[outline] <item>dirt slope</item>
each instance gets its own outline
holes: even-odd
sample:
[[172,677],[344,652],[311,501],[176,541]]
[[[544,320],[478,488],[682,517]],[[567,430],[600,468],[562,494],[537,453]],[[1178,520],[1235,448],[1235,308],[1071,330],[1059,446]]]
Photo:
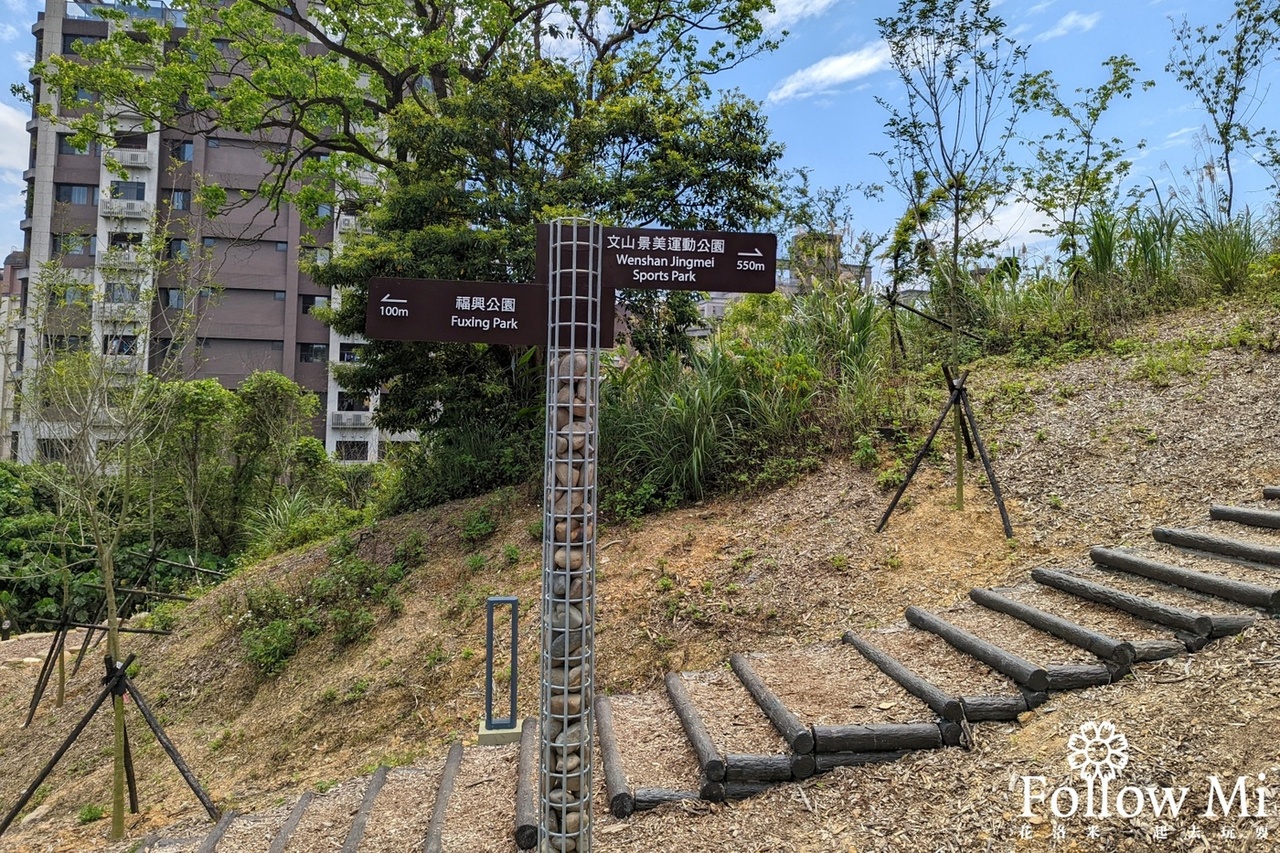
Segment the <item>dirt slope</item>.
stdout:
[[[964,512],[954,511],[946,461],[924,468],[884,535],[872,532],[888,497],[875,486],[875,473],[839,458],[792,485],[766,495],[713,501],[600,533],[598,657],[602,687],[621,693],[651,687],[668,669],[709,669],[735,651],[782,649],[896,621],[907,603],[938,607],[958,601],[971,586],[1018,582],[1036,565],[1078,561],[1088,545],[1132,543],[1158,524],[1186,524],[1203,518],[1210,503],[1253,499],[1263,484],[1280,484],[1280,311],[1253,306],[1170,317],[1136,332],[1128,356],[1099,356],[1042,371],[979,365],[970,381],[1018,537],[1006,542],[986,486],[971,486]],[[130,643],[143,663],[137,679],[178,745],[220,804],[258,811],[389,763],[437,762],[451,740],[473,741],[483,705],[483,600],[488,593],[520,595],[523,662],[533,663],[540,546],[528,531],[542,516],[528,495],[509,493],[388,521],[361,541],[361,554],[383,562],[411,531],[421,535],[427,555],[400,589],[404,612],[383,618],[370,639],[338,656],[324,638],[310,643],[275,679],[263,680],[244,661],[235,630],[246,590],[268,578],[299,585],[327,563],[324,548],[307,549],[251,568],[188,607],[174,636]],[[1125,730],[1154,779],[1280,771],[1275,625],[1268,623],[1206,657],[1178,663],[1153,693],[1100,688],[1057,700],[1020,728],[982,726],[974,753],[947,750],[886,766],[842,771],[735,805],[703,808],[692,818],[669,809],[603,830],[597,845],[603,850],[924,850],[1049,849],[1048,827],[1036,824],[1023,842],[1011,787],[1022,774],[1064,777],[1065,738],[1083,721],[1106,715]],[[128,850],[104,844],[105,824],[78,825],[79,807],[109,801],[109,720],[104,714],[61,763],[35,816],[0,840],[0,850]],[[96,666],[71,681],[66,708],[42,707],[31,729],[20,728],[38,665],[0,665],[0,804],[12,803],[96,694]],[[132,840],[177,820],[200,821],[200,807],[133,717],[143,812],[128,823]],[[463,512],[490,505],[499,530],[476,550],[460,536]],[[1054,849],[1146,849],[1116,829],[1109,847],[1078,835]],[[43,654],[39,637],[0,644],[4,661]],[[531,665],[521,675],[521,712],[536,712]],[[1244,841],[1167,849],[1268,849]],[[493,828],[494,849],[511,849],[503,826]],[[474,549],[486,556],[484,568],[467,566]]]

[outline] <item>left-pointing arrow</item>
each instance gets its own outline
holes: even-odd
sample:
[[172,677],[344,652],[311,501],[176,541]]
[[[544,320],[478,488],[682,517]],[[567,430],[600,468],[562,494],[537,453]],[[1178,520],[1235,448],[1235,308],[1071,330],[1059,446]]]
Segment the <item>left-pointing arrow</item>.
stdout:
[[389,294],[385,294],[380,301],[383,303],[407,303],[408,299],[400,299],[394,298]]

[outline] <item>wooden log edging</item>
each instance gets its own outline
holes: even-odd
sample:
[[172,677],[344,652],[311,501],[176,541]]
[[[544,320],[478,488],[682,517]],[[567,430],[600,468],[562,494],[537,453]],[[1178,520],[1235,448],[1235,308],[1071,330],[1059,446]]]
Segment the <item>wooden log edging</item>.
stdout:
[[784,755],[738,754],[726,754],[725,759],[726,768],[725,779],[726,787],[731,783],[747,782],[770,783],[788,782],[792,780],[790,756]]
[[1240,559],[1270,566],[1280,566],[1280,547],[1262,545],[1230,538],[1205,534],[1190,530],[1158,527],[1153,530],[1153,538],[1158,542],[1178,547]]
[[[538,754],[538,720],[534,718],[525,718],[522,725],[517,768],[517,783],[515,801],[515,819],[514,838],[518,849],[527,850],[537,847],[539,832],[537,794],[537,778],[539,773]],[[595,697],[598,709],[602,697]]]
[[765,684],[742,654],[734,653],[729,658],[731,668],[753,699],[794,752],[800,754],[812,753],[814,749],[814,735],[810,727],[804,724]]
[[605,774],[606,787],[610,800],[610,811],[617,819],[627,819],[635,809],[633,794],[628,784],[613,723],[611,702],[607,696],[597,695],[595,699],[597,737],[600,742]]
[[1263,609],[1272,614],[1280,613],[1280,588],[1270,587],[1239,581],[1218,575],[1165,564],[1130,552],[1107,548],[1095,547],[1090,550],[1090,557],[1098,565],[1181,587],[1238,603]]
[[1178,656],[1186,652],[1187,648],[1185,644],[1178,640],[1135,640],[1131,643],[1135,651],[1135,662],[1151,662]]
[[1262,493],[1264,499],[1273,500],[1280,500],[1280,486],[1269,486],[1263,488]]
[[372,776],[366,788],[363,798],[342,846],[342,853],[356,853],[363,835],[364,830],[377,797],[385,783],[390,769],[388,765],[380,765]]
[[1110,684],[1118,677],[1116,668],[1101,664],[1072,664],[1047,667],[1049,690],[1069,690]]
[[961,652],[975,658],[993,669],[1034,691],[1044,691],[1047,686],[1047,674],[1044,668],[952,624],[938,616],[913,605],[906,608],[905,614],[907,621],[916,627],[936,635]]
[[970,598],[980,605],[1016,618],[1036,629],[1050,634],[1113,663],[1127,672],[1136,658],[1136,651],[1132,643],[1115,639],[1080,625],[1067,619],[986,589],[975,588],[970,590]]
[[1256,617],[1252,615],[1240,614],[1215,614],[1210,616],[1213,626],[1209,639],[1216,639],[1237,634],[1250,627],[1255,623]]
[[1031,709],[1027,700],[1023,695],[983,695],[959,697],[966,721],[972,722],[1006,722],[1016,720],[1018,716]]
[[203,840],[195,853],[214,853],[223,836],[232,823],[240,814],[232,810],[226,810],[213,828]]
[[303,793],[292,809],[284,824],[283,824],[271,843],[268,853],[283,853],[293,833],[301,821],[308,807],[316,795],[314,791],[308,791]]
[[454,743],[449,750],[438,787],[432,817],[422,845],[423,853],[443,853],[442,836],[447,807],[463,758],[463,747],[461,743]]
[[1208,638],[1213,633],[1213,623],[1208,615],[1164,604],[1155,600],[1134,595],[1072,575],[1052,570],[1038,568],[1032,570],[1032,577],[1036,582],[1080,597],[1198,637]]
[[688,801],[698,801],[703,799],[700,792],[651,787],[637,787],[634,792],[634,805],[636,811],[647,811],[663,805]]
[[945,693],[928,681],[910,670],[890,655],[862,638],[851,630],[846,630],[842,636],[842,641],[853,646],[868,660],[874,664],[886,675],[891,678],[913,695],[920,699],[942,718],[954,722],[959,722],[965,718],[958,699]]
[[1210,519],[1228,521],[1251,526],[1272,529],[1280,529],[1280,512],[1272,510],[1246,507],[1219,505],[1212,505],[1210,509]]
[[911,723],[903,724],[881,723],[857,725],[817,725],[813,726],[816,754],[892,752],[941,748],[944,744],[942,731],[936,723]]
[[668,673],[665,680],[668,696],[689,741],[695,752],[703,775],[711,782],[723,782],[725,775],[725,762],[713,742],[698,711],[689,694],[679,673]]
[[896,751],[846,752],[820,753],[815,755],[817,766],[817,772],[822,773],[828,772],[838,767],[859,766],[869,764],[894,762],[914,751],[905,749]]

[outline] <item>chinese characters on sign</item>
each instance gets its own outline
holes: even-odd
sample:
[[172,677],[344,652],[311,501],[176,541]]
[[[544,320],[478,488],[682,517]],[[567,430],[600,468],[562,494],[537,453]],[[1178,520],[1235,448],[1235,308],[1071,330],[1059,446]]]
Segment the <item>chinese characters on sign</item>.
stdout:
[[605,228],[601,270],[604,282],[611,287],[620,288],[749,292],[772,292],[775,286],[777,238],[771,234]]

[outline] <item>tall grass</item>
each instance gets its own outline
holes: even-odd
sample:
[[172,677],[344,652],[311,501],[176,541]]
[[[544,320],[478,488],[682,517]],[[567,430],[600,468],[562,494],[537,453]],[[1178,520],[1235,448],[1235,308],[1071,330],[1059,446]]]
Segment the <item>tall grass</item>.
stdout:
[[1252,265],[1261,259],[1266,251],[1262,231],[1247,208],[1243,213],[1229,219],[1219,214],[1206,210],[1199,211],[1188,223],[1182,234],[1184,248],[1190,270],[1205,286],[1224,296],[1231,296],[1244,292],[1249,282]]

